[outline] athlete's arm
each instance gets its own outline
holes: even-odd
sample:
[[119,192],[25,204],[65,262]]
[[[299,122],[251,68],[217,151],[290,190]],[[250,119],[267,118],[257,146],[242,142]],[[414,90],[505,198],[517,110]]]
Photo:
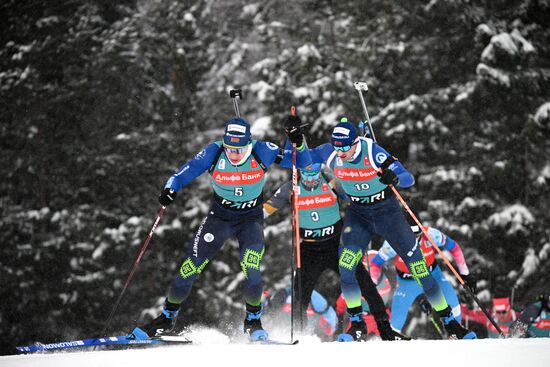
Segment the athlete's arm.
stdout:
[[454,260],[461,275],[467,275],[470,273],[467,265],[465,259],[464,255],[459,244],[450,237],[442,234],[443,238],[444,238],[443,242],[443,246],[445,250],[449,251],[453,257]]
[[203,173],[211,166],[220,147],[215,143],[211,143],[197,154],[194,158],[189,161],[182,166],[169,178],[164,187],[169,188],[177,192]]
[[334,149],[330,143],[326,143],[313,148],[309,149],[308,148],[311,159],[311,163],[326,163],[331,154],[334,152]]
[[263,204],[264,219],[273,214],[277,211],[282,209],[289,204],[290,195],[292,191],[291,182],[286,182],[276,191],[274,195]]
[[390,169],[396,174],[399,179],[398,187],[403,188],[407,188],[413,186],[415,182],[412,174],[404,167],[402,163],[392,156],[383,148],[377,144],[373,142],[372,151],[374,160],[379,167],[388,166],[383,169]]
[[[266,153],[260,153],[263,154],[267,154],[268,158],[266,158],[266,167],[273,163],[277,163],[284,168],[292,168],[292,145],[288,139],[283,150],[276,145],[269,142],[259,142],[255,145],[258,146],[257,152],[259,153],[265,151],[264,145],[266,146],[271,150]],[[298,168],[304,168],[311,164],[311,161],[305,141],[301,146],[296,148],[296,164]],[[271,151],[274,147],[278,148],[275,151]],[[258,143],[262,143],[259,147]]]

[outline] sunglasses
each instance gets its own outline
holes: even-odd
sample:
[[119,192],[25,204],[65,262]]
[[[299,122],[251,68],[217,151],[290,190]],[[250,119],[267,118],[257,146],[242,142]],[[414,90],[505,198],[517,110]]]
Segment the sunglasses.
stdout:
[[333,146],[334,150],[337,151],[346,152],[350,150],[357,142],[353,142],[353,143],[347,146],[339,147]]
[[232,147],[224,146],[224,148],[227,154],[241,154],[245,152],[247,148],[246,146],[241,148]]

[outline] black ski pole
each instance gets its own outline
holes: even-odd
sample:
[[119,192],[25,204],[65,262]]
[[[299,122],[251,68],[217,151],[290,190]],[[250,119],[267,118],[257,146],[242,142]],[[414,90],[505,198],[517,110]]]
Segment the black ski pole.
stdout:
[[134,262],[133,266],[127,278],[122,290],[119,295],[102,330],[99,336],[101,337],[105,336],[105,332],[106,332],[119,305],[126,290],[147,248],[155,230],[157,227],[163,215],[165,210],[165,206],[162,206],[160,209],[151,229],[148,234],[140,250],[139,254]]
[[[296,301],[298,305],[298,318],[299,330],[303,332],[303,313],[301,281],[301,262],[300,239],[299,213],[298,198],[298,180],[296,143],[293,143],[292,148],[292,166],[293,164],[292,173],[292,226],[293,236],[292,240],[293,256],[295,255],[296,263],[296,277],[292,279],[293,285],[295,280],[297,284],[296,289],[292,288],[291,316],[294,312],[294,308],[293,305]],[[291,115],[296,117],[297,113],[296,107],[292,105],[291,110]],[[293,341],[293,317],[291,317],[291,341]]]

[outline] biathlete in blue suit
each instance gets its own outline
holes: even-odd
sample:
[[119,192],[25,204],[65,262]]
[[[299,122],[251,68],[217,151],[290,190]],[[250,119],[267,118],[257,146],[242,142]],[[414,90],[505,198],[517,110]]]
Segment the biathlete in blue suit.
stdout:
[[[189,184],[204,172],[208,172],[214,191],[214,199],[208,214],[201,223],[194,237],[187,246],[186,256],[169,290],[162,313],[154,320],[133,330],[130,337],[141,339],[169,332],[173,330],[180,307],[190,293],[193,283],[219,251],[226,240],[235,236],[239,243],[241,269],[244,275],[244,300],[246,304],[246,317],[244,323],[244,330],[252,340],[267,339],[267,334],[261,323],[261,299],[263,288],[260,267],[264,251],[262,195],[266,169],[275,162],[285,167],[292,167],[290,152],[285,152],[275,144],[251,139],[250,124],[241,118],[233,118],[226,122],[223,140],[212,143],[202,150],[169,178],[159,198],[160,205],[167,206],[173,202],[178,191]],[[294,136],[297,146],[297,166],[302,167],[309,165],[309,155],[303,156],[305,146],[300,136]]]
[[415,238],[389,185],[402,188],[408,188],[414,184],[414,178],[399,161],[371,139],[358,136],[355,126],[344,117],[333,130],[331,142],[309,150],[313,163],[324,163],[333,170],[335,176],[340,182],[345,192],[350,200],[350,204],[345,213],[339,253],[339,267],[342,291],[351,321],[351,325],[346,334],[341,335],[341,340],[361,340],[366,331],[361,305],[361,293],[356,274],[356,269],[372,236],[378,234],[385,238],[406,263],[413,277],[422,287],[428,299],[443,321],[450,336],[461,339],[475,338],[475,333],[464,328],[456,321],[440,287],[430,272],[420,249],[416,244]]
[[[385,241],[370,264],[370,270],[373,281],[377,283],[385,263],[393,259],[397,274],[397,285],[392,299],[391,312],[391,325],[396,331],[401,331],[406,321],[409,310],[413,303],[423,292],[423,288],[413,277],[405,263],[388,242]],[[462,317],[459,300],[453,286],[445,276],[437,263],[434,249],[429,241],[417,225],[410,227],[416,236],[416,244],[419,245],[430,272],[439,284],[456,320],[460,323]],[[476,286],[475,278],[470,273],[462,251],[458,243],[436,228],[426,227],[425,228],[438,247],[450,252],[454,259],[460,275],[469,287],[475,292]]]

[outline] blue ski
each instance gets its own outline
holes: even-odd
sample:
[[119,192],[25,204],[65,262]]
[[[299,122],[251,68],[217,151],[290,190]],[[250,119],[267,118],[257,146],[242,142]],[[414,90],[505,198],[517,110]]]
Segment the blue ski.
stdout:
[[274,345],[294,345],[298,344],[299,340],[295,340],[290,342],[281,341],[269,339],[265,340],[263,340],[253,341],[252,344]]
[[155,345],[175,343],[186,344],[192,343],[190,340],[180,337],[159,337],[147,339],[130,339],[125,335],[123,336],[118,336],[99,338],[94,338],[70,341],[59,342],[46,344],[38,343],[25,346],[17,346],[16,349],[21,352],[26,353],[34,353],[40,351],[56,350],[60,349],[89,347],[113,345]]

